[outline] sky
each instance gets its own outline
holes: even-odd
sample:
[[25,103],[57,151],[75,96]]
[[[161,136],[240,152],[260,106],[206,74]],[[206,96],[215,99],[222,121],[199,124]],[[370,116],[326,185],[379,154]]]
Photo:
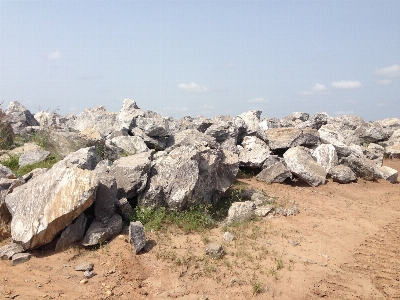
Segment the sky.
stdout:
[[391,117],[400,118],[400,0],[316,1],[228,0],[210,1],[134,1],[83,1],[12,1],[0,0],[0,98],[5,109],[10,101],[19,101],[33,113],[42,110],[57,111],[61,114],[80,113],[86,108],[104,105],[108,111],[119,111],[125,98],[133,98],[141,109],[155,111],[163,115],[177,118],[200,115],[211,118],[218,114],[235,116],[250,110],[262,110],[262,117],[283,117],[295,112],[327,112],[330,116],[347,115],[359,115],[369,122]]

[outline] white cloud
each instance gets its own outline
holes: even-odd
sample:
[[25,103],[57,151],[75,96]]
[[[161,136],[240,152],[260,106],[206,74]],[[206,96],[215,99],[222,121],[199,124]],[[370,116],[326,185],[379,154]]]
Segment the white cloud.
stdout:
[[226,65],[227,68],[232,69],[236,67],[234,66],[236,66],[234,62],[230,61],[226,64]]
[[210,105],[204,104],[201,108],[201,109],[205,109],[209,110],[214,109],[214,107]]
[[396,64],[391,66],[379,69],[376,69],[374,73],[377,75],[385,77],[390,78],[400,77],[400,65],[399,65]]
[[328,90],[328,89],[325,85],[317,83],[315,85],[308,90],[304,91],[299,91],[298,93],[301,95],[305,96],[309,96],[317,94],[326,94]]
[[358,81],[335,81],[331,83],[332,87],[336,88],[337,89],[352,89],[359,88],[362,86],[360,82]]
[[54,51],[52,51],[47,57],[48,60],[56,60],[61,58],[62,57],[62,53],[60,51],[56,50]]
[[339,110],[341,111],[335,111],[335,115],[339,116],[346,115],[354,115],[354,111],[353,110],[349,110],[345,111]]
[[189,92],[200,93],[208,92],[209,90],[207,87],[199,85],[193,82],[188,83],[190,84],[180,83],[178,86],[179,89],[184,90]]
[[165,107],[164,110],[171,111],[187,111],[190,110],[186,107]]
[[388,79],[383,79],[378,81],[379,84],[384,86],[386,85],[390,85],[392,82],[392,80]]
[[264,103],[269,102],[262,97],[259,97],[257,98],[250,99],[246,102],[251,103]]

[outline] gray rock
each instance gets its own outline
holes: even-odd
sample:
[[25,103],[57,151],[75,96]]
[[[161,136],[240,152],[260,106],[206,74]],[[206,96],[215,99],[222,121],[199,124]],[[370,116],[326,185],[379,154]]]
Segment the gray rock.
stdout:
[[86,216],[82,213],[78,218],[63,231],[55,247],[55,251],[62,251],[66,249],[73,243],[82,240],[84,237],[87,220]]
[[261,168],[264,162],[270,154],[270,150],[266,143],[260,139],[254,136],[246,136],[243,141],[241,147],[239,145],[239,166],[243,167],[256,168]]
[[360,158],[353,155],[351,155],[347,157],[344,157],[340,160],[340,164],[347,166],[355,173],[357,177],[361,177],[365,180],[369,180],[370,181],[375,180],[379,178],[375,171],[376,164],[372,161],[368,159],[364,158]]
[[284,156],[285,162],[289,170],[294,174],[307,183],[312,186],[317,186],[325,183],[326,179],[326,172],[320,165],[316,163],[310,155],[305,151],[299,147],[294,147],[286,151],[283,156]]
[[281,183],[285,181],[288,178],[292,179],[292,174],[285,164],[281,162],[278,162],[268,167],[263,169],[256,177],[257,180],[264,182],[268,184],[273,183]]
[[71,153],[75,152],[82,148],[87,147],[88,140],[79,135],[79,133],[75,132],[64,131],[54,130],[49,131],[49,144],[53,147],[55,152],[57,153],[62,157],[64,157]]
[[11,242],[11,243],[5,245],[0,248],[0,258],[3,259],[11,259],[14,254],[25,252],[22,246],[16,243]]
[[267,168],[279,162],[284,162],[284,159],[280,157],[277,155],[271,155],[267,157],[267,158],[264,162],[262,168],[263,169]]
[[92,271],[94,267],[94,264],[91,262],[84,261],[86,262],[82,262],[75,266],[75,271]]
[[61,165],[55,166],[53,168],[41,175],[30,180],[25,184],[14,189],[12,193],[7,195],[5,201],[8,208],[12,216],[11,229],[11,233],[14,241],[20,242],[25,249],[31,249],[39,247],[52,241],[56,234],[68,226],[78,216],[93,203],[97,187],[99,182],[97,176],[92,172],[74,167],[70,168]]
[[14,179],[16,178],[14,173],[7,167],[1,164],[0,165],[0,178]]
[[351,130],[353,131],[358,127],[365,123],[365,122],[361,117],[353,115],[344,115],[333,118],[328,119],[328,124],[334,124],[339,126],[341,130]]
[[11,124],[13,131],[15,134],[19,134],[28,126],[39,126],[38,122],[30,112],[30,111],[26,109],[23,105],[16,101],[12,101],[8,106],[6,111],[6,115],[7,121]]
[[87,246],[92,246],[103,243],[111,239],[120,233],[122,229],[122,225],[123,225],[121,216],[118,214],[114,214],[110,219],[101,221],[94,220],[87,231],[82,243],[82,245]]
[[296,128],[301,129],[307,128],[320,130],[321,126],[326,125],[329,119],[329,115],[328,117],[327,113],[324,112],[322,113],[317,113],[309,118],[308,120],[302,122],[295,125]]
[[246,201],[244,202],[236,202],[232,203],[232,204],[228,211],[228,215],[226,220],[226,224],[230,225],[231,224],[245,221],[253,218],[255,214],[254,212],[256,208],[256,205],[251,201]]
[[89,271],[88,270],[84,271],[84,277],[88,279],[92,278],[93,276],[97,275],[97,273],[93,271]]
[[398,175],[398,171],[394,169],[387,166],[376,166],[375,168],[375,172],[379,178],[381,178],[390,182],[391,183],[396,183],[397,181]]
[[387,136],[391,136],[396,130],[400,129],[400,119],[396,118],[388,118],[381,120],[375,122],[377,123],[382,127]]
[[24,263],[30,260],[31,254],[29,253],[17,253],[12,256],[12,265],[14,266],[19,264]]
[[299,112],[295,112],[285,117],[280,120],[280,123],[281,127],[295,127],[300,124],[308,120],[310,116],[309,115],[308,113]]
[[277,209],[276,213],[285,216],[294,216],[300,213],[300,212],[296,203],[294,201],[293,204],[290,208],[281,208]]
[[383,161],[384,153],[385,152],[384,147],[374,143],[371,143],[367,146],[369,147],[362,147],[362,149],[364,157],[365,157],[371,160],[377,164],[377,165],[382,166]]
[[155,152],[145,152],[126,157],[122,157],[115,161],[111,167],[110,171],[110,175],[114,177],[116,180],[118,191],[118,198],[130,198],[137,195],[143,191],[146,187],[149,171],[150,173],[152,154]]
[[210,126],[204,133],[213,137],[220,144],[223,149],[235,152],[237,151],[236,147],[239,133],[239,129],[234,122],[230,120],[226,121],[220,120],[215,120],[215,123]]
[[398,144],[394,144],[396,145],[389,146],[385,148],[385,154],[390,158],[400,158],[400,143]]
[[37,163],[45,160],[50,154],[50,152],[49,151],[41,150],[39,151],[31,151],[23,153],[19,158],[19,166],[22,167],[31,164]]
[[354,172],[348,167],[344,165],[337,165],[330,170],[330,174],[333,180],[334,181],[342,184],[346,184],[357,180],[357,178]]
[[134,209],[133,209],[126,198],[121,198],[123,199],[118,200],[117,205],[119,212],[123,218],[123,219],[128,220],[132,219],[131,218],[135,213]]
[[115,178],[109,174],[104,172],[97,172],[97,168],[95,171],[100,181],[98,187],[94,204],[95,219],[99,221],[106,220],[110,218],[115,214],[116,210],[117,194],[118,192],[117,187],[117,183]]
[[370,122],[368,123],[364,123],[357,127],[357,128],[354,133],[359,137],[360,141],[362,144],[366,144],[378,142],[383,140],[387,138],[388,137],[386,133],[380,124],[375,122],[375,123]]
[[231,233],[227,231],[228,232],[224,232],[223,235],[223,239],[228,242],[232,242],[236,237]]
[[224,249],[223,249],[222,245],[221,245],[217,243],[209,243],[206,248],[206,254],[214,258],[221,258],[225,253]]
[[101,160],[101,159],[97,152],[95,147],[93,146],[91,147],[83,148],[66,156],[62,161],[61,161],[54,165],[57,166],[63,165],[67,167],[72,167],[74,166],[84,170],[94,170],[97,165]]
[[246,129],[246,134],[249,135],[255,135],[259,130],[260,117],[262,112],[263,111],[258,110],[253,110],[242,113],[237,117],[240,117],[245,123],[247,128]]
[[135,249],[135,253],[137,254],[145,247],[146,243],[146,237],[144,229],[144,227],[140,221],[135,221],[137,222],[131,222],[129,226],[129,241]]
[[141,137],[137,136],[131,136],[121,136],[115,137],[110,140],[106,140],[105,146],[106,148],[106,157],[113,161],[121,157],[140,153],[149,151],[149,149],[144,141]]
[[338,158],[337,153],[335,147],[331,144],[320,144],[314,151],[312,155],[312,156],[320,166],[322,166],[327,173],[329,173],[330,169],[338,165]]
[[23,185],[25,181],[18,179],[14,179],[0,178],[0,223],[6,224],[10,222],[12,217],[6,205],[5,200],[6,196],[11,193],[16,187]]
[[189,129],[179,132],[174,135],[169,137],[167,141],[167,147],[168,147],[167,151],[169,152],[176,148],[183,146],[204,147],[208,147],[212,149],[218,149],[219,145],[216,141],[214,137],[205,134],[193,129]]
[[161,151],[166,149],[167,145],[167,137],[151,137],[145,134],[143,130],[137,127],[136,127],[131,130],[131,134],[133,135],[141,138],[149,149],[153,149],[157,151]]
[[122,107],[120,111],[117,116],[118,126],[118,128],[126,128],[128,131],[132,129],[135,125],[135,120],[137,116],[142,115],[145,113],[139,108],[134,100],[130,99],[124,99]]
[[267,200],[265,196],[260,192],[255,191],[251,196],[250,199],[257,207],[263,205]]
[[167,136],[169,133],[168,123],[167,119],[158,114],[154,112],[149,111],[145,111],[144,115],[140,115],[137,117],[135,122],[137,127],[138,127],[143,130],[145,134],[151,137],[158,137]]
[[206,204],[211,203],[215,204],[226,190],[230,187],[234,180],[238,171],[238,156],[229,151],[210,149],[209,147],[201,146],[196,147],[190,146],[181,146],[168,153],[163,153],[155,157],[154,164],[146,189],[139,197],[139,205],[146,207],[166,206],[172,209],[180,210],[184,209],[191,204]]
[[260,206],[256,208],[254,212],[256,216],[260,217],[264,217],[268,215],[269,214],[273,213],[274,209],[275,208],[271,205],[266,205],[264,206]]
[[261,137],[268,145],[271,150],[284,149],[302,145],[311,146],[317,145],[320,143],[318,130],[312,129],[308,129],[286,128],[272,128],[265,131]]

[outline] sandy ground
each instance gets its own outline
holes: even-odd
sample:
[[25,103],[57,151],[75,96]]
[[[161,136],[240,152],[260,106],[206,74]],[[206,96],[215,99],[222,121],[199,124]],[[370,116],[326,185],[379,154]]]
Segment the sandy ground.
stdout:
[[[175,228],[146,233],[153,247],[146,253],[134,255],[125,235],[121,235],[110,242],[95,249],[86,249],[75,246],[57,254],[49,247],[31,252],[33,256],[30,261],[13,267],[10,261],[0,261],[0,298],[29,299],[218,299],[394,299],[400,298],[400,186],[383,181],[367,182],[359,179],[357,183],[340,185],[329,180],[326,185],[314,188],[299,182],[291,184],[263,184],[252,178],[240,179],[242,186],[250,185],[257,189],[262,189],[279,203],[287,204],[295,200],[301,213],[296,216],[267,218],[247,222],[241,225],[228,228],[221,226],[202,233],[186,234]],[[222,259],[212,259],[204,254],[207,242],[217,242],[223,244],[226,254]],[[96,275],[82,284],[83,274],[73,269],[81,261],[93,262]],[[221,237],[225,229],[237,236],[230,244]],[[386,160],[383,164],[400,170],[400,160]]]

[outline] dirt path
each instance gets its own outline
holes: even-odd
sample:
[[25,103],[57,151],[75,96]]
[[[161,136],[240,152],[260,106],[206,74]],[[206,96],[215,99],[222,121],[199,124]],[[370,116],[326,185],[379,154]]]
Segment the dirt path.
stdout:
[[[147,253],[135,257],[123,234],[107,244],[92,250],[73,247],[61,253],[55,253],[50,250],[35,251],[29,262],[12,267],[9,261],[0,261],[0,298],[13,296],[17,299],[208,299],[394,299],[400,298],[400,185],[384,181],[372,182],[359,181],[348,185],[342,185],[329,181],[326,185],[313,188],[298,182],[291,185],[278,184],[266,185],[251,179],[241,179],[241,182],[263,190],[277,202],[288,203],[295,199],[301,213],[296,216],[265,218],[260,221],[252,221],[237,227],[219,227],[200,234],[185,234],[173,228],[160,232],[148,232],[148,238],[154,241],[154,247]],[[215,260],[204,255],[205,244],[211,241],[221,243],[227,253],[223,259]],[[83,274],[72,269],[80,261],[90,261],[94,263],[97,275],[82,284]],[[237,238],[230,243],[223,240],[222,235],[227,228]],[[400,170],[400,160],[387,160],[384,164]]]

